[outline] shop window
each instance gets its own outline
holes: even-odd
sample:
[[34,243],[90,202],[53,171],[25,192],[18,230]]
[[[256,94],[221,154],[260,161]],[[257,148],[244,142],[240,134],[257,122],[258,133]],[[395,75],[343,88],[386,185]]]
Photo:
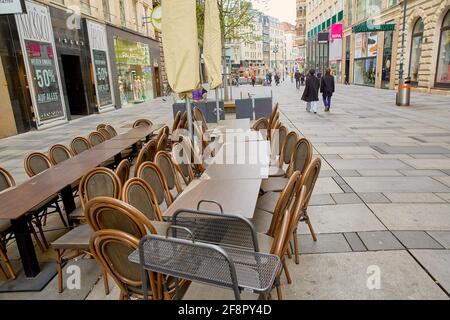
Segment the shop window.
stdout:
[[417,85],[419,77],[419,69],[421,53],[422,49],[423,34],[424,28],[423,21],[420,17],[415,24],[413,30],[411,43],[409,75],[413,84]]
[[382,79],[381,84],[382,88],[389,88],[392,60],[392,49],[393,35],[393,31],[385,31],[384,34],[383,60],[382,71]]
[[437,67],[436,78],[436,86],[446,87],[450,88],[450,9],[446,15],[444,19],[441,27],[440,38],[440,42],[439,46]]

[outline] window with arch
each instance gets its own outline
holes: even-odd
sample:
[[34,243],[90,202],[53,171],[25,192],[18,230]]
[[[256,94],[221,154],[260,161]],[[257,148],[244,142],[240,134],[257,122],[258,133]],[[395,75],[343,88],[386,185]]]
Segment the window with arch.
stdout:
[[440,35],[440,40],[439,45],[437,66],[436,79],[436,85],[439,86],[450,87],[450,11],[449,9],[444,18],[441,26]]
[[409,74],[412,83],[417,85],[419,77],[419,64],[421,55],[422,47],[423,36],[424,26],[423,21],[420,17],[414,25],[412,35],[411,42],[411,46],[409,66]]

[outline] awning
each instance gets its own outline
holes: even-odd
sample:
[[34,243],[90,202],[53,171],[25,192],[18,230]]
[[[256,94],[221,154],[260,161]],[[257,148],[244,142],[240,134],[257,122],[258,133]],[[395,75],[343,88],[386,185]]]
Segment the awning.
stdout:
[[206,0],[205,5],[205,15],[204,38],[204,48],[203,52],[206,70],[211,89],[214,89],[218,87],[222,84],[221,59],[222,53],[222,41],[220,21],[219,11],[218,9],[217,0]]
[[395,24],[389,24],[375,25],[366,21],[352,27],[352,32],[355,33],[373,32],[384,31],[394,31],[395,29]]

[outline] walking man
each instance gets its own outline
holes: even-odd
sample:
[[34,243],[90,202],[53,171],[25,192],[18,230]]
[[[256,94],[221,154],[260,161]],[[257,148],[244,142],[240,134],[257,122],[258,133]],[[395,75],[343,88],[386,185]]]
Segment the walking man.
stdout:
[[312,112],[317,113],[317,102],[319,101],[318,96],[319,91],[320,87],[320,83],[319,79],[315,76],[315,70],[311,69],[308,74],[306,78],[306,84],[304,92],[302,98],[302,100],[307,102],[307,106],[306,109],[308,112]]
[[297,69],[295,73],[296,87],[298,89],[300,89],[300,83],[301,75],[299,71]]
[[331,69],[327,67],[326,72],[326,73],[321,79],[320,92],[322,93],[324,105],[325,107],[325,112],[329,112],[330,111],[331,103],[331,98],[333,94],[335,91],[335,83],[334,78],[331,74]]

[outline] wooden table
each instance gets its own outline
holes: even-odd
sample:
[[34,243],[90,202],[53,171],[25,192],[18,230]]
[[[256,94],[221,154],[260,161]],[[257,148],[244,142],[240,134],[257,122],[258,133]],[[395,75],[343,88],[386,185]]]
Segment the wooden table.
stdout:
[[30,210],[57,193],[61,193],[66,213],[68,217],[76,208],[72,191],[71,184],[79,179],[83,176],[90,170],[100,165],[105,161],[113,157],[120,161],[120,152],[134,145],[142,139],[147,138],[163,126],[161,125],[155,125],[150,127],[146,126],[141,126],[104,142],[93,148],[46,170],[13,189],[0,193],[0,220],[11,220],[15,237],[22,262],[25,274],[27,278],[35,278],[40,272],[39,263],[37,259],[34,247],[27,223],[27,214]]
[[[253,180],[204,180],[200,181],[192,188],[185,190],[163,214],[166,217],[170,217],[179,209],[197,209],[198,202],[202,200],[208,200],[215,201],[221,204],[226,214],[238,214],[250,219],[253,218],[254,213],[259,194],[260,187],[262,179],[255,179]],[[207,211],[220,212],[218,206],[211,204],[203,204],[201,210]]]

